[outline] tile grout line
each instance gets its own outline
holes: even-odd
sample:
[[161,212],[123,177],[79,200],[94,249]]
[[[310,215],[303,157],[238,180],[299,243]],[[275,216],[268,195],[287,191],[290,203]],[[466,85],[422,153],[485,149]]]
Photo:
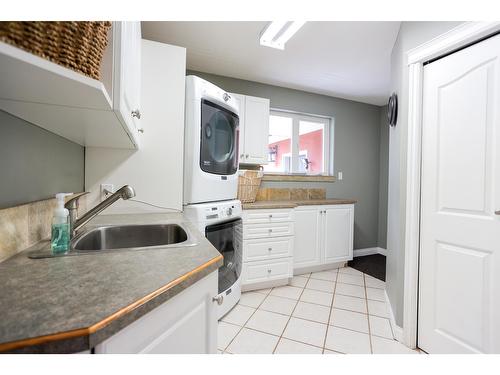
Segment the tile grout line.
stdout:
[[[224,353],[234,340],[240,333],[245,327],[246,324],[256,312],[260,306],[267,298],[270,295],[271,291],[275,288],[270,288],[269,292],[267,294],[261,293],[261,294],[265,295],[265,297],[259,305],[255,309],[255,310],[243,324],[242,326],[239,326],[240,328],[236,334],[225,347],[222,351]],[[233,308],[237,306],[239,304],[239,300],[238,302]],[[247,306],[245,307],[249,307],[251,306]],[[230,324],[232,323],[227,323]]]
[[290,314],[286,324],[282,331],[276,344],[271,354],[275,354],[275,352],[283,337],[283,335],[288,325],[297,306],[311,277],[312,273],[309,273],[309,275],[305,284],[297,300],[295,305]]
[[329,315],[328,317],[326,330],[325,335],[323,342],[323,349],[322,354],[325,354],[327,337],[330,325],[330,322],[334,304],[337,286],[337,284],[339,277],[339,269],[337,269],[337,273],[335,279],[335,283],[333,292],[332,301],[330,307]]
[[371,331],[370,316],[368,308],[368,302],[366,286],[366,280],[364,272],[363,274],[363,278],[365,294],[365,299],[367,314],[368,332],[369,338],[370,350],[371,354],[373,354],[373,350],[372,337]]

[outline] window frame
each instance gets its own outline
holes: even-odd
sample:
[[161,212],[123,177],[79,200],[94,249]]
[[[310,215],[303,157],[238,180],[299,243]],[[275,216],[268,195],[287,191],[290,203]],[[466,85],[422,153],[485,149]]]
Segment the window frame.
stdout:
[[299,139],[300,141],[299,135],[300,121],[323,123],[324,127],[323,142],[323,171],[320,173],[311,174],[306,172],[305,176],[333,176],[334,174],[334,117],[325,116],[286,110],[271,107],[269,116],[274,116],[287,117],[292,119],[291,159],[291,172],[278,172],[264,171],[264,174],[274,174],[291,175],[304,174],[299,171]]

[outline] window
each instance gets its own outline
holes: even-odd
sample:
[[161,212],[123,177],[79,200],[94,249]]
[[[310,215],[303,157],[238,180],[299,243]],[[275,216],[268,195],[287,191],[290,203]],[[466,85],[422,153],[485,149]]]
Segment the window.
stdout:
[[331,174],[333,149],[331,139],[333,139],[333,133],[330,119],[324,117],[307,115],[296,113],[277,111],[271,111],[270,118],[268,149],[268,164],[264,166],[264,171],[271,173],[292,173],[321,174]]

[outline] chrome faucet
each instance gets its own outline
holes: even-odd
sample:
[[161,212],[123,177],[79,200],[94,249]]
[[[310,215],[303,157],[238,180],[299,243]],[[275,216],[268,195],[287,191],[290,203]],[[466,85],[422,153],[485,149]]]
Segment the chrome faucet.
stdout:
[[105,199],[105,200],[89,210],[80,218],[78,218],[78,214],[79,198],[84,195],[88,194],[88,192],[79,195],[67,201],[64,207],[69,210],[70,232],[71,239],[76,233],[76,231],[86,224],[93,218],[120,198],[126,200],[135,197],[135,191],[130,185],[125,185]]

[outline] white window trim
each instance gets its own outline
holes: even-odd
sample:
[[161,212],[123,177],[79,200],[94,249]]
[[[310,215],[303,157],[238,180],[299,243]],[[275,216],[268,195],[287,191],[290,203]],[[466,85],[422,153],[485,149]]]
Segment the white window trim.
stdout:
[[[323,172],[318,174],[310,174],[313,175],[325,175],[334,176],[334,170],[333,166],[334,162],[333,158],[334,146],[334,118],[326,116],[312,114],[274,108],[270,108],[270,115],[292,117],[292,140],[296,140],[292,142],[291,153],[293,155],[298,155],[300,151],[299,148],[299,121],[324,122],[323,147]],[[291,173],[279,172],[286,175],[297,173],[293,171],[298,171],[298,158],[292,157],[292,171]]]

